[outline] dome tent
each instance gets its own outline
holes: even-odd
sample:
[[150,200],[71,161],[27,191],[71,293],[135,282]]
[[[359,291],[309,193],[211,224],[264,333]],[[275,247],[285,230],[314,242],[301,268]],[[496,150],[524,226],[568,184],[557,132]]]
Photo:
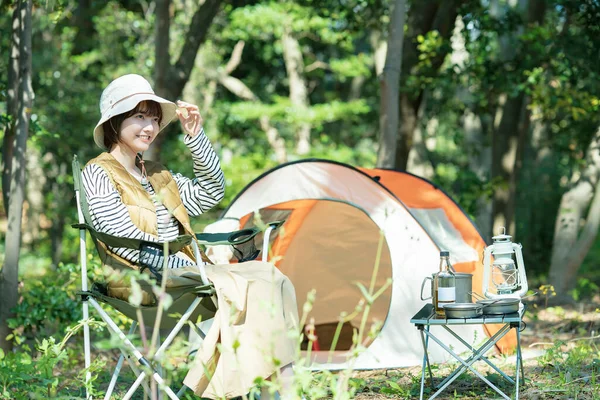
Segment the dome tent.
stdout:
[[[327,368],[344,368],[349,342],[341,337],[334,360],[327,360],[331,335],[342,311],[351,313],[362,296],[356,281],[369,288],[378,252],[381,257],[374,287],[379,288],[391,277],[392,285],[374,302],[368,322],[382,321],[383,325],[379,334],[352,365],[358,369],[402,367],[421,364],[423,355],[420,335],[409,319],[427,302],[420,300],[421,285],[425,277],[430,276],[439,269],[439,250],[449,250],[452,263],[457,271],[473,273],[473,290],[479,293],[483,275],[481,258],[486,242],[468,217],[450,197],[432,183],[409,173],[390,170],[357,168],[341,163],[326,160],[306,159],[281,165],[262,174],[239,193],[222,215],[222,219],[239,219],[241,228],[252,224],[254,212],[258,212],[263,221],[285,219],[284,229],[273,239],[271,260],[293,281],[301,313],[308,290],[316,289],[316,300],[310,315],[314,318],[321,351],[314,352],[315,362]],[[494,326],[466,325],[456,329],[462,338],[470,343],[495,333]],[[500,352],[512,351],[516,343],[516,335],[511,331],[498,344]],[[429,357],[432,362],[447,361],[447,354],[436,345],[430,345]],[[462,345],[448,333],[439,333],[447,345],[462,349]],[[355,328],[361,323],[359,316],[349,324]],[[341,334],[351,338],[351,330],[349,325]],[[379,253],[381,235],[383,239]]]

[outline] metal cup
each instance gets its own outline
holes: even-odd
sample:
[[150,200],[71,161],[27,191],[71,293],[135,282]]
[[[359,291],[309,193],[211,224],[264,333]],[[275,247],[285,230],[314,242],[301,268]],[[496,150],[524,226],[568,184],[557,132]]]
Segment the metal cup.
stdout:
[[472,290],[472,279],[473,275],[469,273],[465,273],[457,272],[455,274],[456,296],[456,303],[473,303],[471,294]]

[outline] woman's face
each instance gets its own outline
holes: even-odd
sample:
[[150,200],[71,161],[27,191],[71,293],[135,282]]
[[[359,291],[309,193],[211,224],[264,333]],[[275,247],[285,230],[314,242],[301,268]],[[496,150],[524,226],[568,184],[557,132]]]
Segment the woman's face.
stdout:
[[136,153],[143,152],[147,150],[159,131],[159,116],[152,116],[142,112],[138,112],[129,117],[124,120],[121,125],[119,141],[124,143]]

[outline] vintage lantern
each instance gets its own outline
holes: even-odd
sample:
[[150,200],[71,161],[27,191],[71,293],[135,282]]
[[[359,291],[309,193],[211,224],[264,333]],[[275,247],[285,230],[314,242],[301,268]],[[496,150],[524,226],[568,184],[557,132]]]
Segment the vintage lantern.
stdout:
[[[486,247],[484,251],[484,273],[482,291],[485,297],[494,299],[499,298],[519,298],[524,296],[528,290],[528,286],[525,268],[522,255],[522,245],[511,242],[511,236],[505,234],[505,228],[502,228],[501,234],[494,236],[492,245]],[[495,287],[495,291],[490,289],[490,283]]]

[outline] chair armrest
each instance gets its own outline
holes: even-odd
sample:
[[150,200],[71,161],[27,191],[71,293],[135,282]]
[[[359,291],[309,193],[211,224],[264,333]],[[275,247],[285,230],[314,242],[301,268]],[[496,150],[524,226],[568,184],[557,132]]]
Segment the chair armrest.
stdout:
[[277,230],[278,229],[284,224],[285,220],[275,220],[277,221],[272,221],[267,223],[266,225],[272,227],[273,230]]
[[[199,244],[206,246],[216,246],[223,245],[232,247],[235,256],[239,262],[242,262],[256,259],[260,252],[254,245],[254,238],[260,233],[264,231],[263,244],[262,248],[263,256],[263,261],[266,261],[266,256],[268,252],[269,240],[270,234],[278,229],[284,224],[285,220],[277,220],[266,223],[262,227],[263,229],[256,227],[247,228],[231,232],[215,233],[197,233],[196,236]],[[253,241],[244,247],[240,245]]]
[[212,246],[221,245],[237,245],[245,243],[253,239],[261,230],[257,228],[249,228],[231,232],[219,233],[197,233],[196,238],[200,244]]

